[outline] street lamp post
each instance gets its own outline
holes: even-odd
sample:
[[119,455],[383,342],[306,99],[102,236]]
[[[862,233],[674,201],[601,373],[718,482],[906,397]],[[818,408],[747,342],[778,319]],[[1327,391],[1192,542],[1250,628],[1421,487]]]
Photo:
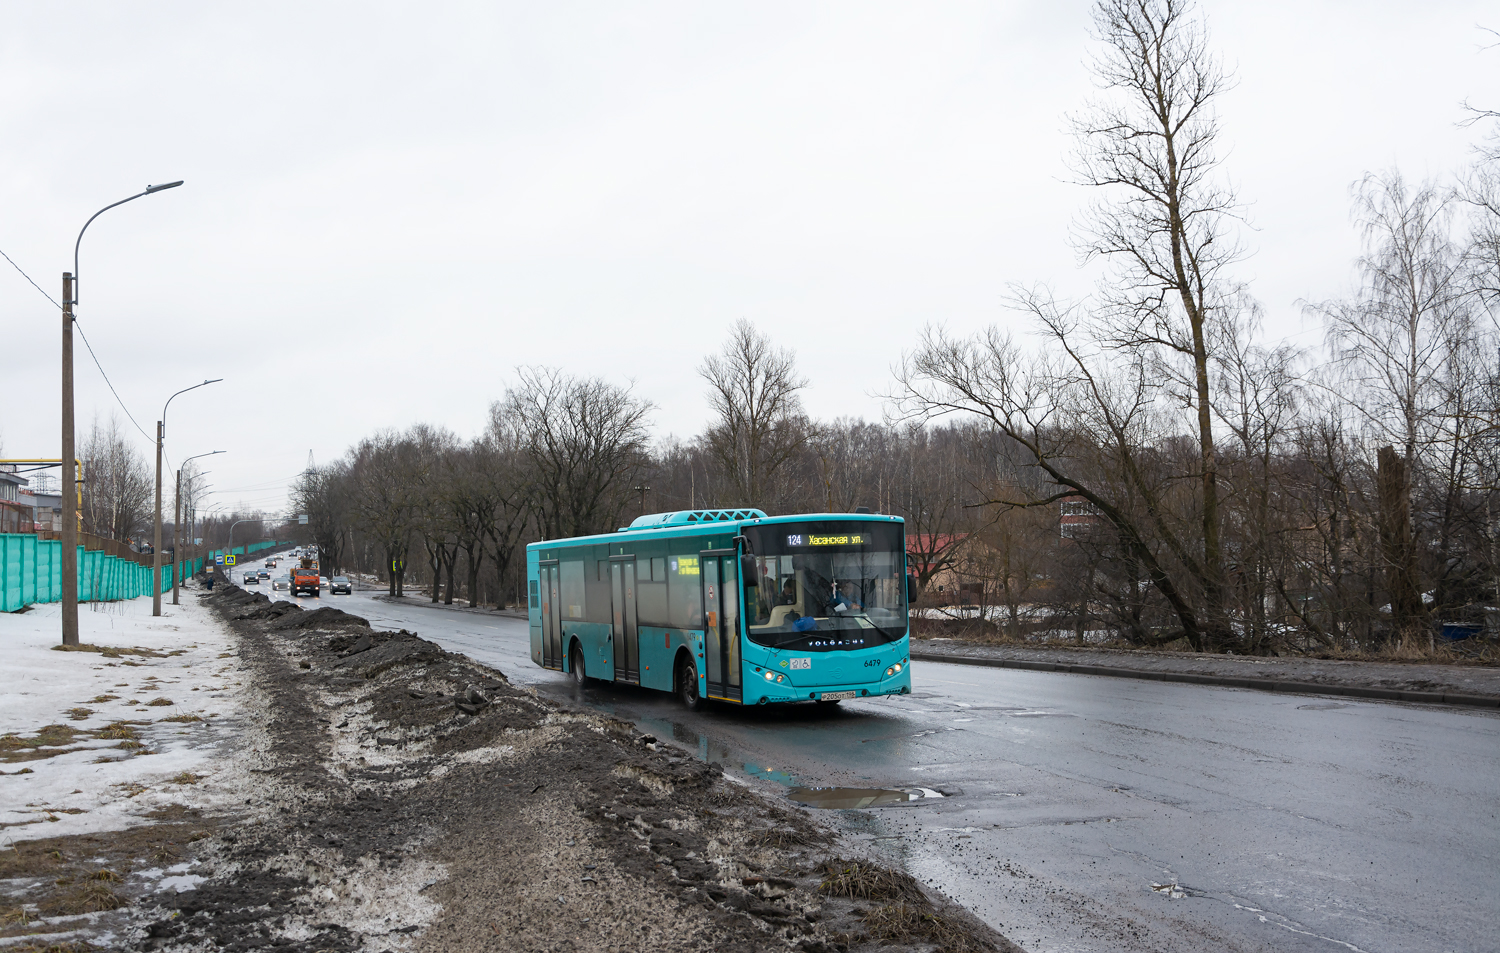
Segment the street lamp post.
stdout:
[[225,451],[214,451],[192,456],[182,461],[176,471],[176,489],[174,495],[173,587],[172,592],[172,605],[179,605],[180,571],[180,550],[184,541],[181,523],[181,492],[182,470],[191,460],[224,452]]
[[[156,499],[154,525],[153,554],[153,616],[161,616],[161,530],[162,460],[166,414],[171,401],[181,394],[223,380],[214,378],[181,390],[170,396],[164,405],[162,417],[157,423],[156,460]],[[176,604],[175,549],[174,543],[174,604]],[[174,536],[177,530],[174,522]]]
[[61,432],[62,549],[61,577],[62,591],[62,644],[73,646],[79,645],[77,599],[78,589],[77,536],[77,503],[78,477],[75,459],[73,357],[72,334],[74,319],[74,307],[78,301],[79,251],[83,234],[94,219],[105,211],[143,196],[182,185],[182,180],[165,184],[149,186],[142,192],[107,206],[91,216],[80,231],[75,244],[75,266],[72,272],[63,272],[61,404],[62,415]]

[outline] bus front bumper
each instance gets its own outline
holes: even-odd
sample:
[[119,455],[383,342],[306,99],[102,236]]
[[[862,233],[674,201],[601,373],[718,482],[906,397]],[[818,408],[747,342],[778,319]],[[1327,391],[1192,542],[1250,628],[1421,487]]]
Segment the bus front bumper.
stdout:
[[868,682],[843,685],[830,685],[814,687],[800,687],[787,682],[773,682],[754,677],[747,678],[744,693],[744,704],[763,704],[814,701],[833,701],[909,694],[911,690],[909,669],[872,685]]

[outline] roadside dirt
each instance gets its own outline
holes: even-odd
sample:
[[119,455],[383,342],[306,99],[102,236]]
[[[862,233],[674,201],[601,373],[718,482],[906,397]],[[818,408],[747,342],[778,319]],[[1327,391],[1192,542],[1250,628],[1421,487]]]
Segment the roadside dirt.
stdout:
[[931,655],[957,655],[1078,665],[1114,666],[1127,669],[1227,677],[1295,681],[1324,685],[1434,692],[1456,692],[1486,696],[1500,696],[1500,666],[1489,664],[1450,664],[1426,662],[1359,660],[1307,657],[1256,657],[1202,654],[1143,649],[1115,649],[1057,646],[1042,647],[989,643],[958,638],[930,637],[912,641],[913,651]]
[[[1009,951],[1018,949],[965,911],[902,874],[862,858],[804,810],[759,796],[710,765],[686,758],[623,722],[553,703],[409,632],[375,632],[361,619],[327,607],[311,612],[227,586],[202,597],[226,619],[239,637],[243,676],[264,696],[263,719],[239,753],[248,777],[242,814],[219,818],[175,817],[86,845],[34,842],[13,856],[12,883],[43,884],[91,875],[103,865],[120,874],[119,908],[85,934],[33,939],[5,949],[575,951]],[[178,861],[203,881],[180,893],[127,890],[134,868]]]

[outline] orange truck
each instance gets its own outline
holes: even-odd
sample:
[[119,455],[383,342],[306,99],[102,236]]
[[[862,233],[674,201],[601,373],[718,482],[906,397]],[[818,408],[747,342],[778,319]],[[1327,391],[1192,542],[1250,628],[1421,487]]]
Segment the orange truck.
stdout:
[[319,570],[315,560],[308,558],[301,558],[298,566],[293,567],[290,572],[291,579],[290,592],[292,596],[308,594],[318,598],[320,589]]

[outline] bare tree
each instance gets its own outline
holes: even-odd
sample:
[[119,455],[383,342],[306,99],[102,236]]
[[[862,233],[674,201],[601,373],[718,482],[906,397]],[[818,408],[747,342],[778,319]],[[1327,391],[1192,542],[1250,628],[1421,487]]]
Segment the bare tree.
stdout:
[[1411,189],[1397,171],[1367,177],[1355,187],[1355,208],[1367,248],[1357,263],[1362,283],[1354,298],[1324,302],[1307,309],[1325,321],[1329,346],[1343,373],[1341,382],[1372,438],[1393,448],[1379,455],[1381,534],[1394,622],[1402,633],[1415,633],[1425,622],[1417,562],[1417,543],[1410,515],[1412,486],[1438,433],[1443,377],[1455,345],[1461,342],[1472,300],[1465,285],[1462,254],[1451,238],[1454,208],[1451,195],[1430,182]]
[[308,516],[307,530],[312,542],[318,547],[321,557],[320,565],[331,575],[341,574],[346,563],[346,542],[355,512],[349,460],[340,460],[326,466],[308,469],[298,476],[290,488],[289,501],[292,512]]
[[1086,259],[1102,258],[1110,265],[1089,330],[1101,343],[1146,352],[1166,378],[1181,383],[1177,396],[1193,413],[1200,458],[1198,466],[1201,582],[1206,623],[1219,640],[1230,638],[1224,603],[1224,558],[1221,531],[1219,469],[1212,412],[1213,330],[1236,290],[1224,273],[1240,254],[1232,229],[1238,214],[1236,196],[1218,175],[1216,102],[1231,85],[1189,0],[1099,0],[1092,14],[1100,49],[1091,66],[1105,97],[1072,123],[1079,142],[1076,164],[1082,183],[1105,191],[1081,224],[1080,250]]
[[[470,474],[472,526],[465,526],[464,535],[472,532],[480,536],[480,555],[488,554],[493,566],[497,583],[496,604],[502,605],[510,568],[525,540],[525,535],[532,525],[537,508],[533,485],[534,472],[529,463],[523,434],[514,426],[517,422],[505,414],[503,403],[491,406],[491,420],[486,432],[473,446],[474,461]],[[471,606],[477,603],[478,557],[469,549]],[[522,593],[517,592],[518,601],[524,600]]]
[[416,488],[422,479],[413,442],[395,431],[385,431],[363,440],[349,451],[347,459],[355,520],[372,539],[384,560],[384,571],[389,571],[389,595],[404,596],[404,578],[416,512]]
[[1290,345],[1267,349],[1250,342],[1258,324],[1252,313],[1251,319],[1222,325],[1223,337],[1215,358],[1218,370],[1214,410],[1231,437],[1225,463],[1232,491],[1225,499],[1226,536],[1234,567],[1233,580],[1246,650],[1257,654],[1274,650],[1281,641],[1272,622],[1278,598],[1275,580],[1284,578],[1299,561],[1290,545],[1296,527],[1287,519],[1285,461],[1292,449],[1291,436],[1301,405],[1303,386],[1296,373],[1302,356]]
[[615,518],[624,510],[635,474],[643,467],[647,444],[646,421],[652,405],[623,388],[599,379],[578,379],[553,368],[522,368],[518,385],[508,392],[497,414],[511,422],[531,471],[531,491],[543,532],[549,539],[612,531]]
[[82,464],[83,498],[82,517],[84,526],[89,532],[112,539],[125,540],[145,531],[152,514],[153,477],[144,455],[127,439],[117,418],[112,415],[104,425],[96,416],[89,432],[80,443],[79,454]]
[[450,604],[453,579],[452,564],[456,561],[458,520],[455,512],[454,481],[459,443],[456,437],[444,428],[420,424],[409,431],[413,462],[414,528],[423,545],[432,579],[429,599],[436,604],[441,597],[442,580],[447,574]]
[[706,445],[735,495],[734,504],[752,506],[773,506],[786,497],[785,489],[776,483],[779,474],[807,443],[809,427],[797,394],[808,382],[796,373],[794,357],[789,350],[777,348],[746,319],[737,320],[721,353],[707,358],[698,371],[709,384],[709,404],[716,418],[705,434]]

